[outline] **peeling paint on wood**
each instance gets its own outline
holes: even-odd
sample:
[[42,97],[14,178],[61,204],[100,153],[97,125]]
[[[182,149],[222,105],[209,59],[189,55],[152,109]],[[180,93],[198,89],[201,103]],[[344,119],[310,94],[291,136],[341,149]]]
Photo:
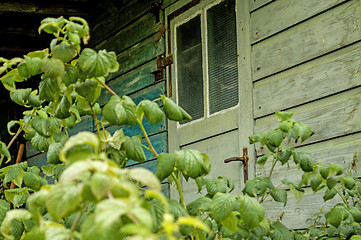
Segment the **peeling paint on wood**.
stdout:
[[254,113],[256,118],[272,113],[279,110],[286,109],[299,105],[356,87],[361,85],[361,68],[360,64],[361,60],[361,44],[359,43],[340,50],[312,61],[257,82],[254,85],[253,97],[254,99]]
[[256,80],[289,68],[301,63],[357,41],[361,38],[360,17],[360,1],[355,0],[347,2],[320,15],[281,33],[273,37],[254,45],[252,51],[252,61],[253,79]]
[[279,1],[274,1],[266,6],[252,13],[250,22],[251,26],[251,43],[261,40],[267,37],[291,26],[304,20],[309,18],[334,6],[347,0],[326,0],[328,1],[320,0],[277,0]]

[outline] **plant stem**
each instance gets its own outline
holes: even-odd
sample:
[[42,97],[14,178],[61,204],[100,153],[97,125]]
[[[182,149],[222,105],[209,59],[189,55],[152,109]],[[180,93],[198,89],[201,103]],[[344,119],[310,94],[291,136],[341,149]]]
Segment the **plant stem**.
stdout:
[[276,157],[273,158],[272,166],[268,177],[271,178],[273,172],[276,164],[277,162],[279,150],[278,148]]
[[12,145],[15,140],[19,135],[21,132],[25,127],[25,125],[22,126],[22,127],[18,129],[17,133],[16,133],[8,144],[7,147],[9,149],[11,145]]
[[345,203],[348,208],[350,208],[350,206],[346,199],[344,197],[336,187],[334,187],[334,188],[337,193],[342,199],[344,203]]
[[183,194],[179,180],[175,174],[173,173],[175,172],[172,172],[172,176],[175,182],[180,198],[181,203],[184,209],[186,209],[186,206]]
[[159,155],[155,150],[151,143],[149,138],[143,125],[141,121],[137,118],[137,120],[136,120],[139,126],[140,127],[143,134],[148,144],[150,150],[157,158]]
[[85,210],[86,212],[86,210],[88,206],[88,204],[86,204],[82,210],[82,211],[78,213],[76,218],[73,223],[71,227],[71,228],[72,233],[75,229],[80,220],[82,215]]
[[112,95],[117,96],[118,96],[110,87],[103,82],[97,78],[95,79],[103,86],[105,86],[103,87],[107,89],[106,90],[110,92]]

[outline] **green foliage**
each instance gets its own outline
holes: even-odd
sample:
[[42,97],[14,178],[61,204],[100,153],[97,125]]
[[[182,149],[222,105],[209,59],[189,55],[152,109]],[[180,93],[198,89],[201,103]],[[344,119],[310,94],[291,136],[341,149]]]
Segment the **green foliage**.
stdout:
[[[250,144],[266,145],[268,151],[258,157],[257,164],[261,166],[271,165],[269,176],[252,178],[246,182],[241,194],[231,193],[235,188],[233,181],[226,176],[207,178],[211,168],[208,155],[195,150],[180,150],[173,153],[158,153],[154,150],[143,124],[144,117],[152,125],[162,122],[165,116],[168,120],[182,122],[191,120],[191,116],[171,99],[163,95],[153,101],[143,100],[137,106],[129,96],[118,96],[106,85],[105,77],[111,73],[117,71],[119,66],[115,53],[104,50],[96,51],[89,48],[81,49],[81,43],[87,44],[89,28],[85,20],[77,17],[68,18],[44,18],[38,30],[54,36],[49,49],[31,52],[22,58],[6,59],[0,58],[0,79],[13,101],[25,108],[23,119],[8,122],[8,131],[15,138],[22,132],[37,150],[46,152],[48,165],[41,168],[29,167],[26,162],[1,168],[0,175],[6,201],[0,200],[1,239],[133,239],[264,239],[361,239],[360,180],[344,170],[342,165],[314,163],[311,154],[299,151],[294,147],[294,143],[306,141],[314,133],[309,126],[293,119],[293,112],[275,112],[280,125],[266,133],[256,133],[249,137]],[[294,231],[287,229],[280,221],[272,222],[266,219],[266,211],[262,205],[263,201],[270,200],[282,203],[286,207],[289,191],[298,199],[302,198],[305,188],[310,186],[314,192],[323,191],[323,200],[328,201],[338,195],[341,200],[324,214],[326,222],[322,223],[318,218],[317,223],[305,230]],[[277,187],[272,182],[273,170],[279,165],[294,165],[304,173],[299,183],[293,183],[286,179]],[[206,190],[205,194],[186,205],[180,183],[182,177],[187,181],[195,181],[199,191]],[[84,115],[92,115],[97,133],[81,132],[69,138],[67,130],[79,123]],[[141,163],[146,160],[146,151],[150,151],[157,160],[157,169],[155,174],[143,168],[125,168],[129,159]],[[181,201],[168,199],[163,195],[161,182],[167,179],[176,186]],[[111,134],[108,127],[113,126],[139,126],[143,136],[126,136],[121,128]],[[17,89],[17,83],[35,77],[39,79],[39,89]],[[98,99],[103,88],[113,95],[101,109]],[[4,158],[11,159],[7,144],[0,142],[1,165]],[[53,178],[55,184],[49,184],[49,178]],[[18,126],[16,133],[11,130]],[[16,188],[10,187],[13,182]]]

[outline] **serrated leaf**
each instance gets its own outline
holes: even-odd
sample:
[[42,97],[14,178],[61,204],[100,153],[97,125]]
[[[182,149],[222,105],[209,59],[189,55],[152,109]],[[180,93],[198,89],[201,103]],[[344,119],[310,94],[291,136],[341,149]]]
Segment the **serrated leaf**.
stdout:
[[281,189],[273,188],[275,189],[270,189],[270,194],[272,197],[276,202],[280,202],[284,203],[284,206],[286,206],[287,202],[287,192],[285,190]]
[[347,189],[352,190],[355,186],[356,183],[354,178],[350,176],[345,176],[347,177],[343,177],[342,180],[342,181],[344,185]]
[[60,77],[63,73],[65,68],[64,64],[61,60],[53,58],[47,59],[49,58],[44,58],[46,59],[42,59],[41,66],[40,64],[41,69],[44,73],[44,74],[50,78],[55,78]]
[[14,69],[9,72],[1,77],[0,80],[3,84],[4,87],[9,91],[15,91],[16,89],[15,82],[21,82],[25,79],[19,74],[17,69]]
[[317,191],[319,186],[320,186],[321,182],[321,180],[315,177],[313,177],[310,182],[311,187],[314,192],[315,192]]
[[355,207],[351,206],[349,209],[349,211],[356,222],[360,223],[361,221],[361,210]]
[[325,214],[325,216],[327,223],[331,224],[332,226],[337,227],[339,226],[342,220],[346,219],[349,215],[348,211],[341,205],[336,205],[333,209]]
[[48,149],[47,156],[47,162],[50,164],[56,164],[61,163],[60,159],[59,158],[59,154],[61,149],[64,145],[65,142],[63,141],[59,142],[57,142],[50,144]]
[[18,89],[13,92],[10,92],[10,97],[12,100],[13,101],[19,105],[24,106],[26,104],[29,97],[31,93],[32,89],[31,88],[28,88],[24,89]]
[[53,117],[48,117],[47,119],[37,116],[35,117],[34,117],[31,123],[32,128],[39,134],[45,137],[49,137],[55,133],[59,128],[60,126],[60,121]]
[[125,141],[123,142],[122,146],[122,150],[124,150],[125,151],[128,158],[138,162],[144,162],[146,159],[146,157],[143,150],[141,140],[139,136],[135,136],[131,137],[127,137]]
[[149,100],[144,100],[140,102],[138,106],[138,109],[141,109],[144,113],[145,116],[152,125],[159,123],[163,120],[164,116],[164,114],[162,110],[160,108],[158,104]]
[[219,192],[222,193],[226,193],[227,191],[227,187],[225,183],[218,181],[220,180],[214,179],[207,179],[206,182],[206,187],[208,194],[210,194],[212,196]]
[[66,64],[65,67],[64,71],[61,77],[62,82],[67,86],[76,82],[79,78],[79,73],[77,69],[73,66],[69,64]]
[[118,199],[106,199],[97,204],[97,206],[95,210],[95,224],[100,232],[105,232],[111,231],[112,226],[113,226],[120,222],[120,217],[126,213],[132,206],[130,203],[124,200]]
[[326,184],[327,182],[327,187],[330,189],[334,188],[336,185],[338,181],[336,178],[331,177],[327,179]]
[[213,197],[211,204],[210,205],[210,214],[212,218],[218,222],[219,222],[226,219],[231,213],[233,209],[236,200],[235,200],[234,196],[228,194],[218,193]]
[[175,158],[173,154],[165,153],[160,153],[158,157],[157,158],[157,168],[155,174],[158,178],[161,182],[162,181],[170,175],[171,175],[174,169],[175,165]]
[[343,172],[343,167],[339,164],[331,164],[331,168],[333,169],[336,174],[337,175],[341,175]]
[[[7,158],[7,162],[11,160],[11,156],[9,151],[6,145],[6,144],[1,141],[0,142],[0,155],[5,157]],[[0,160],[0,166],[2,162]],[[3,157],[0,158],[3,159]]]
[[89,76],[96,77],[105,76],[109,74],[109,72],[114,72],[118,65],[116,56],[114,52],[108,52],[105,50],[100,50],[97,54],[97,52],[89,48],[85,48],[82,52],[79,58],[78,62],[79,66],[84,73]]
[[293,129],[297,136],[300,137],[302,142],[304,141],[314,134],[314,133],[311,128],[307,125],[301,122],[296,122],[294,125]]
[[272,154],[272,152],[268,152],[262,156],[258,157],[257,160],[257,164],[263,166],[264,166],[268,159]]
[[210,205],[212,201],[210,198],[204,197],[200,197],[195,200],[187,205],[187,209],[189,213],[190,214],[195,216],[202,213],[207,211],[210,209]]
[[121,98],[114,96],[112,96],[107,104],[104,106],[103,111],[103,115],[104,119],[108,121],[110,124],[115,125],[121,126],[123,125],[134,126],[136,123],[136,106],[132,100],[128,97],[124,96]]
[[309,153],[305,152],[293,152],[294,163],[299,164],[303,161],[311,161],[312,159],[311,155]]
[[222,221],[221,222],[222,225],[234,233],[236,233],[237,229],[238,219],[232,211],[227,218]]
[[67,184],[59,184],[50,189],[48,196],[46,200],[46,207],[48,212],[53,219],[57,221],[62,218],[71,213],[79,207],[78,205],[80,201],[81,197],[82,184],[69,183]]
[[274,152],[275,149],[280,146],[284,138],[284,134],[281,131],[277,130],[272,130],[267,133],[265,139],[265,143],[268,149],[272,152]]
[[101,88],[100,88],[95,80],[91,79],[88,79],[84,82],[77,82],[75,85],[75,91],[81,96],[87,100],[85,101],[92,103],[96,101],[99,97],[101,92]]
[[288,150],[282,150],[279,154],[279,159],[282,164],[282,165],[286,164],[292,155],[292,151]]
[[41,100],[52,101],[53,101],[55,97],[60,91],[60,86],[58,81],[54,78],[46,77],[47,76],[42,76],[42,79],[39,85],[39,97]]
[[31,140],[32,146],[37,150],[43,152],[48,150],[49,144],[46,138],[37,133],[36,133],[34,137]]
[[28,187],[34,190],[34,191],[38,191],[40,188],[42,184],[41,183],[40,176],[30,172],[25,172],[24,175],[24,184]]
[[294,125],[295,121],[294,123],[294,120],[284,120],[286,121],[281,121],[283,122],[279,125],[279,129],[284,132],[287,133],[291,130]]
[[110,193],[110,190],[112,186],[112,182],[111,178],[107,175],[103,173],[95,172],[91,178],[90,184],[90,188],[93,195],[99,200],[106,196],[109,191]]
[[71,102],[70,103],[68,99],[65,94],[61,99],[61,100],[55,112],[55,115],[57,118],[64,119],[68,118],[70,116],[70,112]]
[[262,220],[264,219],[265,215],[265,211],[262,205],[258,203],[259,202],[255,199],[247,196],[241,196],[240,199],[240,206],[239,210],[241,218],[247,229],[250,231],[254,229],[258,226],[259,226]]
[[327,179],[328,175],[329,175],[330,169],[326,167],[322,167],[323,168],[319,168],[321,169],[319,170],[321,175],[323,179]]
[[14,208],[17,208],[21,206],[26,203],[26,201],[29,195],[28,189],[26,188],[16,188],[14,189],[5,190],[4,192],[5,194],[5,198],[12,203],[13,203]]
[[326,203],[326,201],[332,199],[337,193],[335,189],[333,188],[331,189],[327,189],[325,192],[324,197],[323,195],[323,199]]
[[[94,133],[86,132],[81,132],[77,134],[69,138],[69,139],[65,144],[61,151],[60,150],[59,158],[62,162],[66,162],[67,156],[68,151],[72,149],[73,147],[78,146],[84,145],[89,146],[93,149],[91,152],[97,152],[99,147],[99,141],[98,137]],[[84,149],[79,149],[79,151],[84,151]]]
[[190,178],[195,179],[198,177],[203,176],[209,173],[210,169],[210,165],[208,156],[207,155],[196,150],[181,150],[175,152],[176,165],[177,167],[182,173],[185,177],[192,177]]
[[295,114],[292,112],[280,111],[276,111],[275,114],[277,118],[277,120],[281,122],[284,121],[289,120],[287,119],[293,118],[291,117]]
[[266,134],[262,133],[256,133],[250,136],[249,137],[249,143],[252,144],[259,142],[263,145],[262,142],[264,143],[265,142],[265,138]]
[[111,146],[115,149],[120,150],[121,146],[126,139],[124,134],[123,129],[120,129],[116,131],[113,135],[110,142],[109,141],[110,146]]
[[143,184],[151,189],[158,190],[156,191],[161,191],[161,187],[160,182],[156,176],[151,172],[147,169],[143,168],[133,168],[129,170],[129,176],[133,179]]
[[1,225],[1,233],[6,236],[8,236],[12,230],[14,222],[14,220],[18,220],[21,222],[31,218],[31,213],[24,209],[16,209],[7,212],[5,217]]
[[53,57],[59,59],[63,62],[66,63],[70,61],[76,56],[77,52],[75,47],[67,44],[64,42],[61,43],[57,45],[52,49]]
[[187,121],[192,120],[191,116],[182,108],[175,103],[174,101],[167,97],[163,95],[161,95],[162,100],[164,104],[164,105],[163,109],[168,119],[176,121]]

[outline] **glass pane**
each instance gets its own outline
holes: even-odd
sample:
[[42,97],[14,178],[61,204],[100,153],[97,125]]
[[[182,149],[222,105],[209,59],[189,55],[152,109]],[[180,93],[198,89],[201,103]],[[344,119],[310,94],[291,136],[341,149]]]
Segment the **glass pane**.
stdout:
[[236,21],[235,10],[235,0],[226,0],[214,6],[207,11],[207,29],[208,47],[209,99],[210,114],[238,105],[238,80],[237,57]]
[[177,27],[176,31],[177,51],[176,49],[177,58],[178,100],[178,104],[182,107],[192,116],[193,120],[201,118],[204,116],[204,107],[203,84],[202,59],[201,32],[201,23],[200,14],[189,21]]

